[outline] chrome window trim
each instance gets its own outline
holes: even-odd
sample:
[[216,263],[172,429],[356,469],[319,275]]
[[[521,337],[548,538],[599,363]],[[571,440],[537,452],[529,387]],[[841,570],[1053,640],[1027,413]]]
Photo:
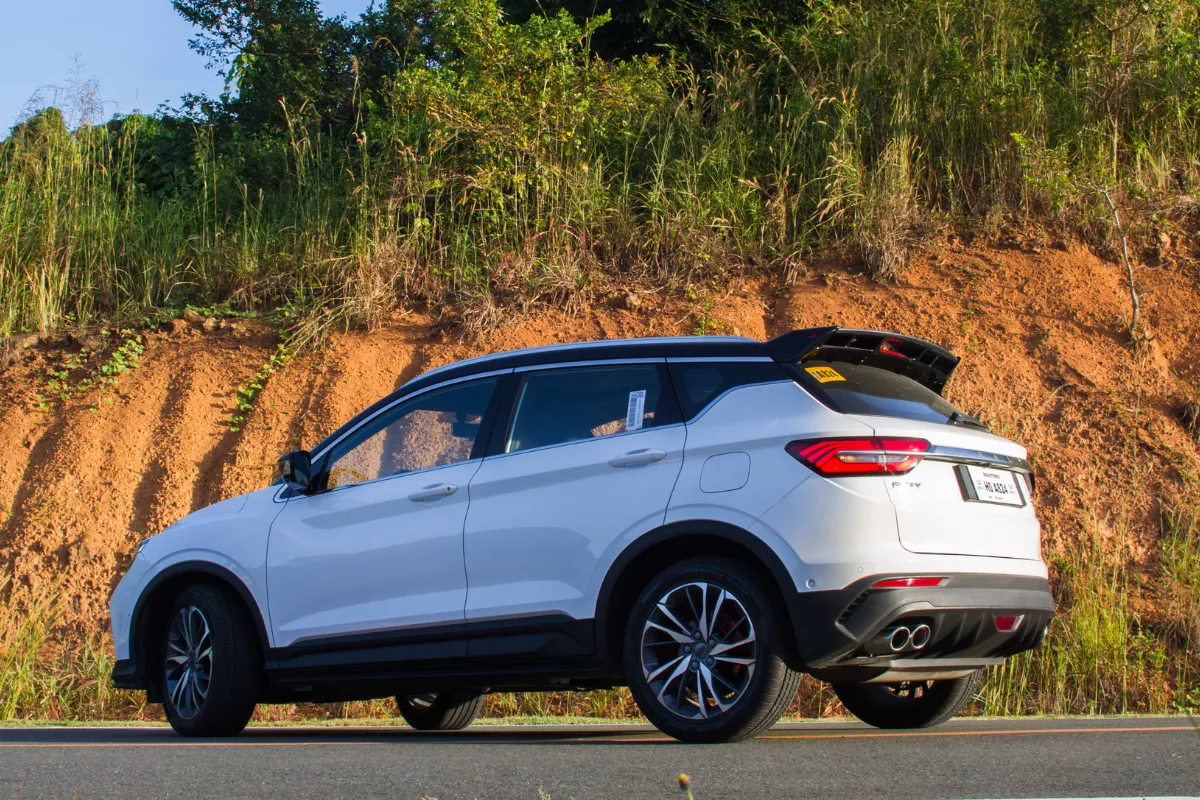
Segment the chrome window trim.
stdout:
[[367,425],[372,423],[382,415],[389,412],[400,404],[424,395],[430,392],[461,383],[509,374],[512,372],[512,368],[483,372],[444,381],[399,397],[353,428],[342,435],[319,451],[310,454],[310,458],[313,463],[324,457],[334,448]]
[[677,363],[741,363],[754,362],[761,363],[765,362],[770,363],[775,363],[773,358],[766,356],[731,356],[727,357],[713,356],[701,356],[699,357],[667,357],[668,364]]
[[671,424],[641,429],[634,431],[621,431],[603,436],[582,439],[508,452],[498,453],[486,456],[484,460],[495,460],[510,457],[518,456],[565,447],[612,440],[621,437],[630,436],[668,430],[686,425],[682,422],[671,423]]
[[478,458],[472,458],[461,461],[438,465],[421,470],[416,470],[405,472],[399,472],[366,481],[336,487],[309,494],[299,493],[286,499],[294,499],[324,497],[339,492],[377,484],[395,479],[420,475],[426,475],[441,470],[473,463],[482,463],[483,457]]
[[601,359],[556,363],[526,365],[513,368],[513,372],[519,374],[530,372],[607,366],[609,365],[616,366],[642,364],[663,364],[667,360],[662,357],[644,357],[642,358],[608,359]]

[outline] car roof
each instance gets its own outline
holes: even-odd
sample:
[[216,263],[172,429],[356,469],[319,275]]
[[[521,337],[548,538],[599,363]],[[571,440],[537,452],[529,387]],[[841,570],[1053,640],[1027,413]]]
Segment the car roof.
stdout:
[[768,356],[767,343],[746,337],[734,336],[678,336],[617,339],[547,345],[504,351],[455,362],[427,371],[409,381],[358,414],[311,449],[315,453],[337,440],[344,432],[401,397],[434,385],[479,374],[537,365],[639,358],[727,358]]
[[406,391],[476,373],[539,365],[582,361],[639,358],[764,356],[763,342],[751,338],[735,336],[680,336],[676,337],[649,337],[564,343],[524,348],[484,355],[445,365],[426,372],[400,387]]
[[532,366],[624,359],[661,358],[769,358],[777,362],[796,362],[805,354],[817,352],[813,348],[841,340],[851,344],[858,338],[866,337],[874,348],[882,337],[900,337],[889,341],[910,341],[937,358],[952,359],[949,369],[959,360],[935,345],[910,337],[874,331],[856,330],[828,326],[789,331],[766,341],[737,336],[689,336],[633,338],[557,344],[505,351],[459,361],[430,370],[409,381],[355,416],[313,448],[313,452],[321,451],[363,420],[402,397],[440,383],[480,374]]

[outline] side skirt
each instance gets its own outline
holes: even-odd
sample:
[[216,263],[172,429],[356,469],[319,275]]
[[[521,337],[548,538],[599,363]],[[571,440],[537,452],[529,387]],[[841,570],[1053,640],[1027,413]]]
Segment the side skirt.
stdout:
[[451,688],[476,688],[482,690],[558,690],[608,687],[623,681],[594,651],[594,619],[578,620],[562,615],[541,615],[302,641],[291,646],[267,651],[264,665],[267,682],[263,702],[323,702],[384,697],[398,693],[435,691]]

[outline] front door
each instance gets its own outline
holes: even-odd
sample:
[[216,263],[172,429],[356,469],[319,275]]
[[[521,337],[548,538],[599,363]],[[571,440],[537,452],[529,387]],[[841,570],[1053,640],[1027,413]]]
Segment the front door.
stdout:
[[[532,370],[520,374],[512,416],[497,454],[488,456],[473,479],[464,544],[468,580],[467,617],[472,655],[517,654],[524,648],[549,654],[553,638],[580,620],[583,637],[595,613],[595,597],[602,577],[598,565],[621,541],[661,525],[680,468],[686,434],[677,402],[661,362],[612,364]],[[506,629],[505,637],[488,642],[488,631]],[[497,624],[472,625],[485,620],[497,620]]]
[[478,469],[482,452],[480,429],[499,379],[492,377],[435,388],[403,401],[371,418],[337,444],[316,465],[318,491],[291,497],[271,527],[267,559],[269,608],[276,648],[346,636],[361,640],[406,629],[441,628],[453,634],[462,630],[466,592],[463,556],[463,528],[468,506],[468,485]]

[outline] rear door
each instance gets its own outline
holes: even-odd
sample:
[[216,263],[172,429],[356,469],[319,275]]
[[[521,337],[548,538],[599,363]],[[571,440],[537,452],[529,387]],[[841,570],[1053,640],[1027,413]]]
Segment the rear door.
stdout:
[[807,361],[799,365],[806,388],[841,412],[872,427],[876,437],[917,438],[930,442],[929,455],[908,474],[880,477],[896,509],[898,533],[902,546],[910,552],[985,556],[1040,560],[1040,527],[1031,504],[1032,484],[1028,476],[1027,452],[1022,446],[987,432],[978,422],[963,414],[938,394],[904,375],[871,366],[834,362]]
[[[499,617],[523,618],[530,626],[557,620],[592,620],[599,584],[598,563],[616,539],[661,525],[681,465],[685,431],[663,359],[519,371],[509,420],[497,422],[497,439],[470,485],[471,501],[465,528],[465,556],[468,587],[466,609],[467,624]],[[489,642],[472,634],[470,645],[472,654],[496,654],[541,646],[538,637]]]
[[873,423],[877,436],[924,438],[931,443],[932,458],[928,457],[909,473],[883,478],[896,509],[900,543],[911,552],[990,556],[1036,560],[1040,558],[1040,528],[1031,503],[1031,487],[1028,477],[1013,466],[1025,460],[1025,448],[983,432],[946,430],[950,426],[899,419],[858,417],[864,422]]

